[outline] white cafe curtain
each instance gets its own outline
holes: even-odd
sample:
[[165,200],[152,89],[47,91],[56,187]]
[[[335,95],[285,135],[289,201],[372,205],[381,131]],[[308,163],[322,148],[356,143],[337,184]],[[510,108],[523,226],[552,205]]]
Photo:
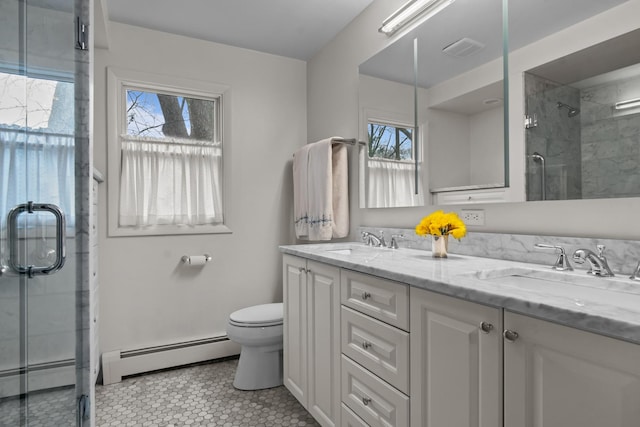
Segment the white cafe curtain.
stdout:
[[223,222],[222,196],[221,190],[222,152],[221,143],[168,142],[137,138],[136,140],[122,140],[122,158],[120,184],[119,225],[139,227],[159,225],[190,225],[219,224]]
[[421,206],[424,204],[424,197],[421,189],[419,187],[419,194],[415,195],[415,167],[413,163],[392,160],[380,159],[368,159],[368,207],[388,207]]
[[[75,152],[75,144],[74,137],[70,135],[52,134],[15,129],[1,129],[0,134],[0,211],[4,216],[12,207],[31,201],[38,203],[51,203],[61,208],[65,215],[68,226],[73,226],[75,222],[75,168],[74,164]],[[4,218],[0,222],[4,225]]]

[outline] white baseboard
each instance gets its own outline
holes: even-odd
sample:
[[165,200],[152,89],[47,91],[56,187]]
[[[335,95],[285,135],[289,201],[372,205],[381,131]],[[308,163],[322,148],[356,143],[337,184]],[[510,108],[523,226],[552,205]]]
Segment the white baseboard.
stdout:
[[225,336],[207,339],[137,350],[123,351],[118,350],[102,353],[102,372],[104,385],[120,382],[124,376],[142,373],[221,358],[240,354],[240,346],[230,340]]
[[25,373],[18,370],[14,372],[5,372],[0,375],[0,398],[16,396],[24,393],[60,387],[71,386],[75,385],[76,373],[75,366],[73,360],[68,361],[56,362],[45,364],[39,364],[36,369],[29,370],[27,384],[28,390],[22,390],[21,382],[24,380]]

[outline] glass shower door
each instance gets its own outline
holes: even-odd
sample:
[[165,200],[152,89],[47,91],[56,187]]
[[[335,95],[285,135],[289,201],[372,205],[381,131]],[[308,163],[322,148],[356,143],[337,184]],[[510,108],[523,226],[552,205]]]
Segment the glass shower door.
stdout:
[[75,226],[75,90],[74,0],[43,1],[3,0],[0,7],[0,425],[15,426],[39,425],[48,426],[74,426],[78,424],[77,383],[79,312],[81,302],[77,300]]

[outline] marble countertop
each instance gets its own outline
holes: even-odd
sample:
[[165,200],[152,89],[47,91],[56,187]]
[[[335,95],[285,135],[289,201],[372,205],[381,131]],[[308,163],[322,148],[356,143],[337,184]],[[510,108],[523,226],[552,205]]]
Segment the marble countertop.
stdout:
[[369,247],[359,243],[324,243],[280,246],[281,252],[302,257],[404,283],[416,287],[492,306],[585,330],[640,344],[640,282],[631,281],[627,276],[604,278],[588,275],[584,269],[571,272],[552,271],[551,266],[454,254],[445,259],[432,258],[429,251],[402,248],[396,250]]

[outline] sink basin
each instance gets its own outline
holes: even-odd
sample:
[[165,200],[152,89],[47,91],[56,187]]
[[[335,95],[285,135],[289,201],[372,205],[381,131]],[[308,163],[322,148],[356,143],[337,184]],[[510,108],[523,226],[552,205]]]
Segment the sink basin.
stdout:
[[541,270],[525,268],[506,268],[504,269],[482,270],[469,274],[473,278],[497,285],[512,286],[529,291],[546,294],[568,299],[578,306],[584,306],[604,303],[636,310],[640,307],[640,286],[615,278],[604,278],[587,275],[584,271],[568,272],[549,270]]
[[376,247],[354,244],[331,248],[323,251],[326,255],[335,255],[348,258],[356,259],[360,261],[364,261],[368,262],[381,256],[387,256],[393,252],[391,249],[379,247]]
[[328,253],[342,255],[351,255],[353,251],[353,249],[351,248],[342,248],[338,249],[334,249],[326,250],[325,253]]

